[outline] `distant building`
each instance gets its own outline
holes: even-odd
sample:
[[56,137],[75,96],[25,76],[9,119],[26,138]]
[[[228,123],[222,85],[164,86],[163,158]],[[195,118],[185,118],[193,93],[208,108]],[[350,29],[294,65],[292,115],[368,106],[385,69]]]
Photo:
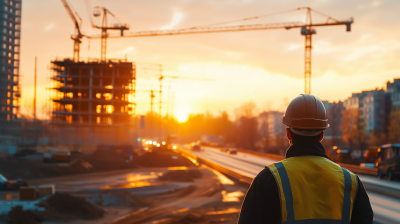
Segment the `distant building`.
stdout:
[[[385,132],[388,136],[389,134],[389,126],[391,126],[391,122],[398,122],[398,115],[400,112],[400,79],[393,79],[395,80],[393,82],[387,81],[386,92],[385,119],[386,117],[385,122],[386,123],[385,128]],[[392,115],[396,116],[391,118],[391,113]],[[392,126],[396,128],[397,125]]]
[[388,81],[387,84],[387,93],[390,100],[391,101],[390,110],[396,111],[400,111],[400,79],[394,79],[393,83],[392,83]]
[[342,122],[342,112],[344,109],[343,102],[340,101],[331,103],[327,101],[322,101],[325,107],[327,115],[328,122],[330,126],[325,132],[324,134],[324,138],[327,139],[333,139],[333,144],[335,144],[335,140],[338,139],[342,139],[342,131],[340,127],[340,126]]
[[0,65],[0,123],[1,127],[5,127],[11,123],[11,121],[16,120],[19,113],[19,100],[20,96],[19,81],[20,48],[21,16],[21,0],[1,0],[0,3],[1,16],[0,20],[1,24],[1,29],[0,40],[1,42]]
[[384,129],[385,119],[385,92],[382,88],[381,90],[365,91],[362,92],[363,96],[362,113],[364,121],[365,129],[367,134],[371,133],[376,130],[380,135]]
[[330,110],[332,106],[333,103],[331,103],[328,101],[322,101],[322,102],[324,106],[326,111]]
[[279,137],[286,136],[286,127],[282,122],[282,118],[284,114],[283,112],[275,111],[271,111],[268,119],[269,125],[269,131],[272,137]]
[[343,103],[343,105],[346,110],[355,109],[360,110],[360,106],[361,107],[363,106],[359,104],[363,103],[362,102],[362,97],[360,93],[353,93],[351,97],[347,98]]
[[383,89],[377,90],[365,91],[360,92],[362,93],[353,93],[352,96],[345,100],[343,104],[345,110],[357,110],[359,118],[359,125],[364,129],[366,134],[372,134],[375,130],[379,136],[385,129],[386,111],[386,94]]
[[287,142],[286,137],[286,126],[282,124],[282,117],[284,113],[277,111],[268,111],[260,114],[258,118],[258,133],[261,138],[262,148],[268,148],[270,149],[276,147],[280,147]]
[[269,112],[264,112],[259,115],[258,120],[258,125],[259,133],[264,136],[267,135],[273,137],[285,135],[285,125],[282,124],[282,117],[284,113],[276,111],[267,111]]

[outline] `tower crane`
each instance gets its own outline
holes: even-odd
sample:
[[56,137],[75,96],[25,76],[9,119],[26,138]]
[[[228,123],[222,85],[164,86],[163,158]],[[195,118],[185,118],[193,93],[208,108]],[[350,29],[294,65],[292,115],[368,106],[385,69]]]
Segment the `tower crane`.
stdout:
[[137,90],[139,91],[146,92],[150,92],[150,105],[151,109],[150,122],[150,135],[152,135],[153,127],[153,100],[156,96],[154,93],[155,92],[152,87],[152,89],[150,90]]
[[151,114],[153,114],[153,104],[154,106],[153,99],[157,96],[153,93],[156,92],[152,89],[150,90],[143,90],[143,92],[150,92],[150,97],[151,101],[150,106],[151,104]]
[[[161,30],[141,31],[126,33],[123,37],[138,37],[161,36],[179,35],[188,34],[211,33],[245,31],[275,29],[285,29],[287,30],[297,28],[301,29],[301,35],[305,36],[305,69],[304,73],[305,87],[305,93],[311,93],[311,61],[312,39],[312,35],[316,34],[314,27],[333,26],[339,26],[341,25],[346,26],[346,31],[351,32],[351,25],[353,22],[353,18],[345,21],[340,21],[324,14],[316,11],[308,7],[302,7],[294,10],[306,10],[306,22],[286,22],[280,23],[258,24],[247,25],[227,26],[202,26],[173,30]],[[326,22],[320,23],[312,23],[312,12],[314,12],[327,17]],[[115,34],[109,34],[107,38],[116,38],[121,37]],[[101,36],[90,36],[91,39],[104,38]],[[244,18],[243,20],[255,19],[260,17]]]
[[[120,36],[124,36],[124,30],[129,30],[129,26],[128,24],[124,24],[119,21],[114,14],[104,7],[96,6],[95,8],[94,6],[93,16],[96,17],[100,17],[103,13],[102,24],[101,26],[96,25],[93,21],[94,20],[90,19],[92,27],[94,28],[101,29],[101,61],[106,61],[106,50],[107,46],[108,30],[120,30]],[[112,16],[119,23],[115,23],[114,26],[108,26],[107,17],[108,14]],[[86,1],[88,7],[90,7],[90,5],[89,0]],[[89,12],[91,13],[90,10],[89,8]],[[90,18],[92,18],[91,16],[90,14]]]
[[[77,12],[73,11],[69,5],[67,0],[61,0],[62,3],[73,22],[75,26],[75,30],[74,35],[71,35],[71,38],[74,42],[74,51],[73,58],[74,62],[78,62],[79,61],[80,53],[80,47],[81,39],[82,39],[84,35],[81,32],[80,28],[82,23],[82,19],[79,16]],[[79,19],[79,23],[77,19],[77,17]]]
[[162,110],[162,82],[164,78],[179,79],[185,79],[203,81],[215,81],[214,79],[196,78],[187,77],[175,76],[167,76],[162,74],[164,70],[162,68],[162,64],[159,64],[159,69],[156,69],[144,68],[147,69],[159,71],[159,76],[158,81],[159,79],[159,115],[161,118]]
[[[177,76],[167,76],[162,74],[163,72],[162,64],[159,64],[159,69],[144,68],[146,69],[159,71],[159,79],[158,77],[159,83],[159,115],[160,121],[161,123],[162,111],[162,82],[164,78],[179,79],[186,79],[204,81],[216,81],[212,79],[198,78],[185,77]],[[162,132],[161,124],[160,122],[159,131],[159,136],[161,140]],[[151,94],[153,97],[154,99],[153,91]],[[151,101],[151,105],[153,105],[153,101]],[[152,111],[153,111],[152,107],[151,110]]]

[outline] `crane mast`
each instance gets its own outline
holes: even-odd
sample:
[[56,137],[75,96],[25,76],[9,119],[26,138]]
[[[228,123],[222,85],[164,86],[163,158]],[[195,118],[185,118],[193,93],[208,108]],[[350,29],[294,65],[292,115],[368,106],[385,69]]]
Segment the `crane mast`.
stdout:
[[[158,69],[145,68],[145,69],[154,70],[159,72],[159,79],[158,77],[159,83],[159,114],[160,122],[161,122],[162,114],[162,91],[162,83],[164,79],[164,78],[179,79],[200,80],[198,81],[216,81],[212,79],[196,78],[187,77],[175,76],[171,76],[163,75],[163,69],[162,64],[158,64]],[[160,124],[159,130],[159,134],[160,140],[162,137],[162,132],[161,123]],[[153,105],[153,103],[150,104]],[[153,111],[153,109],[150,110]]]
[[[102,24],[101,26],[95,25],[91,18],[92,27],[99,29],[101,29],[101,36],[100,34],[101,42],[101,61],[106,61],[106,50],[107,46],[108,30],[120,30],[120,36],[124,36],[124,30],[129,30],[129,26],[128,24],[124,24],[120,22],[116,19],[115,15],[106,8],[105,7],[96,6],[94,9],[93,16],[97,17],[101,16],[101,12],[103,15]],[[115,18],[115,19],[119,22],[113,25],[115,26],[108,26],[107,16],[108,14]],[[88,6],[89,4],[87,0]]]
[[[334,26],[338,26],[345,25],[347,32],[351,31],[351,24],[353,23],[353,19],[342,21],[337,20],[329,16],[326,22],[322,23],[312,23],[311,16],[312,11],[317,12],[308,7],[297,8],[297,10],[307,9],[306,22],[288,22],[280,23],[258,24],[247,25],[227,26],[203,26],[172,30],[161,30],[141,31],[125,33],[125,36],[113,34],[108,34],[106,38],[135,37],[166,36],[175,35],[209,33],[232,32],[276,29],[288,29],[286,30],[297,28],[301,29],[301,35],[305,35],[305,65],[304,69],[305,85],[304,93],[311,93],[311,69],[312,35],[317,34],[313,27]],[[103,38],[103,36],[96,35],[92,36],[87,37],[91,39]]]
[[[61,0],[62,3],[68,14],[72,20],[75,26],[75,31],[74,35],[71,35],[71,38],[74,42],[74,48],[73,46],[74,51],[73,56],[73,60],[74,62],[78,62],[79,61],[80,53],[80,44],[82,43],[81,40],[82,39],[84,35],[81,32],[80,28],[82,21],[82,20],[76,12],[74,13],[70,6],[69,5],[67,0]],[[78,22],[77,18],[75,17],[77,17],[79,18],[79,22]]]

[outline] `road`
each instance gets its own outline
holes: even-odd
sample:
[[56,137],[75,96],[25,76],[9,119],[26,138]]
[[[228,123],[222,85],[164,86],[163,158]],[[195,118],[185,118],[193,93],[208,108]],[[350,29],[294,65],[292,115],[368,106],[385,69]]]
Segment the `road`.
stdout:
[[[236,155],[231,155],[214,148],[202,146],[202,151],[190,151],[196,156],[218,164],[226,168],[248,177],[255,177],[263,168],[277,161],[243,153],[239,153]],[[400,224],[400,199],[375,193],[376,191],[372,192],[368,191],[372,207],[374,211],[374,218],[376,223],[395,224]],[[384,180],[379,180],[374,177],[359,175],[365,186],[373,186],[384,191],[388,189],[400,190],[400,182],[391,182]]]

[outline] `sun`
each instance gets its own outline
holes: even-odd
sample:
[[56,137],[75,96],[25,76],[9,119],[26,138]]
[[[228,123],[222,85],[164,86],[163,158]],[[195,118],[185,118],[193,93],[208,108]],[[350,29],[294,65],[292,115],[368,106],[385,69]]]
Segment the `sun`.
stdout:
[[182,123],[186,122],[188,119],[188,114],[183,112],[178,112],[177,116],[177,120]]
[[177,108],[175,109],[176,119],[179,121],[177,122],[183,123],[187,121],[189,117],[190,111],[190,107],[189,109],[188,105],[180,105],[174,108]]

